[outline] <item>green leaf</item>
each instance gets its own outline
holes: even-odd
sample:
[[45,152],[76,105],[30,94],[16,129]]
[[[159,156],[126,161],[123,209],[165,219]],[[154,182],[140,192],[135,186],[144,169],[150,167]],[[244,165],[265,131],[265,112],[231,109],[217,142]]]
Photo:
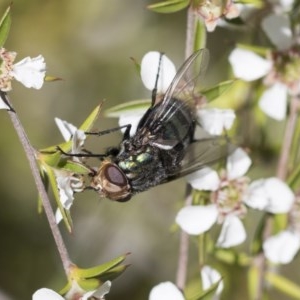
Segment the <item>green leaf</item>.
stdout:
[[143,113],[149,108],[151,104],[151,100],[149,99],[143,99],[141,100],[135,100],[123,103],[106,110],[104,113],[106,117],[115,117],[119,118],[120,116],[125,114],[134,112],[139,113]]
[[295,299],[299,299],[300,291],[300,286],[296,284],[288,279],[278,274],[272,273],[270,272],[266,272],[265,277],[266,281],[272,285],[274,287],[282,292],[286,295]]
[[240,44],[241,43],[237,44],[237,46],[238,48],[248,50],[254,52],[259,55],[265,57],[266,57],[268,53],[269,53],[271,49],[269,48],[257,46],[252,45]]
[[64,79],[57,77],[48,75],[46,76],[45,77],[44,81],[47,82],[60,81]]
[[78,174],[88,174],[91,172],[90,168],[89,168],[81,163],[69,160],[61,160],[58,165],[58,168],[68,171]]
[[211,88],[204,90],[201,91],[201,92],[206,98],[208,102],[210,102],[215,99],[222,95],[222,94],[232,86],[235,81],[236,80],[229,80],[222,82],[215,86]]
[[198,19],[197,18],[196,25],[195,33],[194,46],[194,52],[196,52],[196,51],[206,47],[207,34],[205,26],[203,22]]
[[0,46],[1,48],[4,44],[8,36],[11,24],[11,14],[10,16],[11,4],[6,10],[0,21]]
[[84,131],[86,132],[90,131],[99,115],[102,104],[102,103],[96,107],[90,114],[87,118],[82,124],[79,128],[79,129]]
[[214,284],[208,289],[204,292],[200,292],[192,296],[187,298],[187,300],[213,300],[214,297],[217,289],[219,285],[222,280],[221,278],[219,281]]
[[168,0],[170,1],[165,1],[150,5],[147,6],[148,9],[159,13],[173,13],[182,10],[188,6],[189,4],[189,0]]
[[76,273],[79,277],[84,278],[90,278],[97,277],[112,270],[116,267],[120,265],[126,258],[128,255],[129,254],[125,254],[114,259],[101,265],[91,268],[86,269],[76,268]]
[[300,164],[298,164],[292,173],[288,178],[287,180],[287,184],[291,187],[292,190],[296,190],[300,185]]
[[111,269],[103,274],[99,275],[99,277],[98,278],[102,281],[100,282],[104,282],[108,280],[110,280],[111,281],[115,279],[123,273],[129,266],[130,265],[120,265]]

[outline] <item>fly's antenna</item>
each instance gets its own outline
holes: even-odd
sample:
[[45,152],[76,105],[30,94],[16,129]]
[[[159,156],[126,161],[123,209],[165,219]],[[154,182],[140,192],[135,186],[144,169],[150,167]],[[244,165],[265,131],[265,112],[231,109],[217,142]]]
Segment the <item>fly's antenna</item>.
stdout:
[[160,72],[161,68],[162,56],[165,54],[161,52],[160,53],[158,67],[154,88],[152,91],[152,107],[154,104],[156,99],[157,93],[157,89],[159,77]]

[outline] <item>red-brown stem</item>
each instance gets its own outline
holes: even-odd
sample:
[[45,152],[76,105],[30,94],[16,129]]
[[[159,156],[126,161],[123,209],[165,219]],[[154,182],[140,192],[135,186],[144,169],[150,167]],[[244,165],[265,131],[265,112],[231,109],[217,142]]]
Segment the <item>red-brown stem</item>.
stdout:
[[[7,111],[12,121],[15,130],[18,136],[23,147],[31,169],[37,189],[42,200],[43,205],[50,227],[52,233],[66,274],[68,278],[72,264],[70,260],[66,247],[61,234],[55,220],[55,218],[48,196],[43,184],[36,161],[35,149],[31,145],[28,138],[26,133],[20,121],[16,112],[12,109]],[[1,92],[1,98],[5,100],[10,107],[12,107],[9,99],[6,94]]]

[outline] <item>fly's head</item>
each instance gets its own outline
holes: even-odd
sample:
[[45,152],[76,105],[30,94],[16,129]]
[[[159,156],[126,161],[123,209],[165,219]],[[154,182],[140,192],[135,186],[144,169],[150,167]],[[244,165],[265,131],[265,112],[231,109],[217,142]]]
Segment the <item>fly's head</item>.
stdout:
[[129,184],[128,180],[123,171],[115,164],[109,161],[103,161],[97,172],[93,175],[90,186],[102,196],[106,197],[112,200],[120,202],[124,202],[130,200],[131,196],[131,188]]

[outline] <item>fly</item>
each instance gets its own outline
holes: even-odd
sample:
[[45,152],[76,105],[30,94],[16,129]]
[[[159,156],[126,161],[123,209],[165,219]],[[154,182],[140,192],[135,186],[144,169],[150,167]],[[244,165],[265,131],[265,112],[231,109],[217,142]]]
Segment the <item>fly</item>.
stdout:
[[[141,119],[134,135],[130,138],[130,124],[127,127],[119,147],[109,151],[98,169],[92,176],[90,186],[102,196],[121,202],[128,201],[134,194],[145,191],[152,187],[171,181],[191,173],[226,156],[228,152],[228,143],[226,137],[217,137],[208,135],[198,140],[194,139],[195,129],[197,125],[196,116],[197,97],[194,91],[198,79],[206,68],[209,56],[208,50],[202,49],[191,55],[180,68],[163,96],[157,96],[155,89],[152,96],[152,105],[145,113]],[[160,66],[160,59],[158,70]]]

